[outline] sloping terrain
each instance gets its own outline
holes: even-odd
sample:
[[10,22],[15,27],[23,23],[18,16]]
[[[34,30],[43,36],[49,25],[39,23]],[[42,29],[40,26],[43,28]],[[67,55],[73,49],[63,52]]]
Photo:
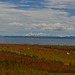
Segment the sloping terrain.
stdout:
[[[46,74],[47,71],[48,74],[47,75],[50,73],[75,73],[75,63],[74,65],[75,59],[74,61],[75,55],[74,56],[75,50],[75,46],[59,46],[43,45],[24,45],[8,44],[0,44],[0,70],[1,74],[4,73],[8,75],[12,72],[14,73],[18,73],[16,75],[19,73],[21,73],[20,75],[26,74],[27,72],[27,75],[30,71],[32,74],[30,75],[33,75],[34,72],[36,74],[38,71],[38,75],[41,75],[41,73]],[[65,53],[69,52],[70,54],[69,56]]]

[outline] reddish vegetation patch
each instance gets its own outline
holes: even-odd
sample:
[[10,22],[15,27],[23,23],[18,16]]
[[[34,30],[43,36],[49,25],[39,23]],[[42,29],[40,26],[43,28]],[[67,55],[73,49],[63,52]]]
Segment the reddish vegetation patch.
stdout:
[[24,44],[0,44],[0,46],[5,47],[11,48],[14,49],[18,49],[16,48],[20,49],[24,49],[30,47],[31,48],[35,48],[39,49],[40,48],[51,49],[55,49],[67,51],[75,51],[75,46],[67,46],[55,45],[38,45],[34,44],[36,45]]
[[[69,66],[57,63],[45,61],[41,59],[36,59],[29,57],[19,55],[13,54],[11,54],[0,52],[0,60],[5,61],[3,60],[8,60],[10,63],[12,61],[21,62],[25,64],[27,64],[28,69],[29,68],[32,68],[44,70],[50,72],[69,72],[67,71],[71,72],[75,72],[75,67],[71,66]],[[0,65],[0,70],[2,68]],[[24,66],[23,64],[22,66]]]

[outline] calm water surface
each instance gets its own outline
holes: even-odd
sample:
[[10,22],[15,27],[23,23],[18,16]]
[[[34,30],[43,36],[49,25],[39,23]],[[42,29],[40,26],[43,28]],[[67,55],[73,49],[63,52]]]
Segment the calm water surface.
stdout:
[[49,45],[71,45],[75,46],[75,39],[58,39],[44,38],[19,38],[15,37],[17,38],[13,37],[0,37],[0,43],[9,44],[36,44]]

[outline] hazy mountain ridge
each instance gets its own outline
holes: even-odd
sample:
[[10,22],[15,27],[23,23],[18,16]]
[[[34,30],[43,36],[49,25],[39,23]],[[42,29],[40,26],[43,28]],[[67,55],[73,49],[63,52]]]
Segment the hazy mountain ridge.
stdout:
[[21,37],[28,38],[57,38],[70,39],[75,39],[75,36],[0,36],[1,37],[19,37],[23,38]]

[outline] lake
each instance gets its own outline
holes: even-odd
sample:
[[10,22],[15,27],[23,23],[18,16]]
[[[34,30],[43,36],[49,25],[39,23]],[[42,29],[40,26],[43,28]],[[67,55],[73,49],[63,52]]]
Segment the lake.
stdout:
[[23,38],[19,37],[0,37],[0,43],[5,44],[34,44],[47,45],[71,45],[75,46],[75,39],[58,39],[52,38],[54,39],[50,38],[29,38],[21,37]]

